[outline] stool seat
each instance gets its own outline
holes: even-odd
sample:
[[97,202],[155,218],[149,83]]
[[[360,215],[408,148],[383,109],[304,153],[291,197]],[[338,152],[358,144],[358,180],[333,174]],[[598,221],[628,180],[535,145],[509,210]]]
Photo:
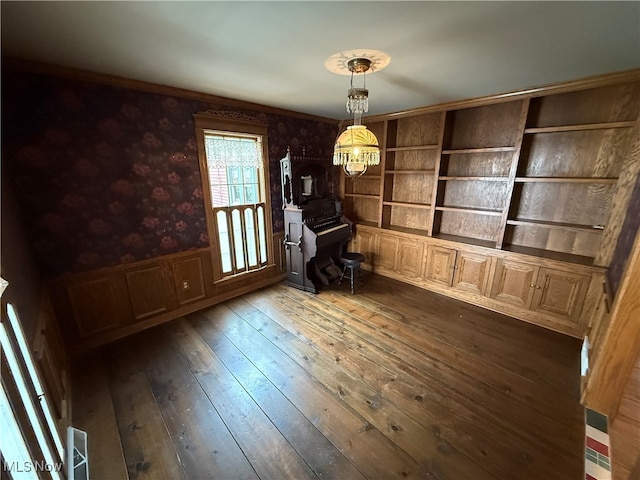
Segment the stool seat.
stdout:
[[350,281],[350,288],[352,295],[355,290],[354,280],[355,282],[356,272],[362,283],[360,266],[366,259],[363,254],[356,252],[346,252],[341,255],[340,260],[343,265],[343,269],[342,274],[338,283],[341,284],[348,269],[349,271],[349,276],[347,277]]
[[352,266],[358,266],[365,261],[365,257],[363,254],[355,252],[346,252],[340,258],[341,262],[345,265]]

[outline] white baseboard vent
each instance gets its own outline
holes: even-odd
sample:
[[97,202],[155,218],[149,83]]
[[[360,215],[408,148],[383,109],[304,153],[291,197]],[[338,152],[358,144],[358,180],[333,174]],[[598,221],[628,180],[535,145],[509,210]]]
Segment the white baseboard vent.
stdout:
[[67,460],[68,480],[89,480],[88,456],[87,443],[87,433],[73,427],[69,426],[67,430]]

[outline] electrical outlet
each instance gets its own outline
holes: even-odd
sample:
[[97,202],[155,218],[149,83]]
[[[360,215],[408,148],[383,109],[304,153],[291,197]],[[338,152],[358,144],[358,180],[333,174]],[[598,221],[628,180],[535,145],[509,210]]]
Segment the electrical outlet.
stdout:
[[182,283],[182,290],[185,291],[190,289],[190,285],[188,280],[183,280]]

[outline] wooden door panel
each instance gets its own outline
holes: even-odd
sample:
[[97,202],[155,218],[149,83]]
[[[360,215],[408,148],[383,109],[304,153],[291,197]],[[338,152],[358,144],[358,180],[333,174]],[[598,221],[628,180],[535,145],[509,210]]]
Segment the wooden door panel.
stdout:
[[540,268],[540,271],[536,283],[532,307],[533,310],[541,311],[552,315],[566,318],[575,319],[580,312],[590,278],[584,275],[544,268]]
[[456,256],[456,250],[438,246],[430,245],[428,248],[425,278],[432,281],[448,286],[451,285]]
[[112,282],[110,278],[99,278],[69,286],[68,293],[70,303],[80,336],[85,337],[118,326],[124,322],[120,315]]
[[375,266],[377,270],[393,272],[397,270],[399,241],[397,237],[386,235],[379,235],[378,248],[377,263]]
[[507,303],[523,307],[529,308],[532,298],[534,288],[534,282],[537,273],[538,267],[526,263],[500,259],[499,258],[492,284],[491,294],[491,298]]
[[370,269],[377,263],[375,243],[376,237],[375,233],[367,231],[360,231],[356,229],[353,238],[349,247],[350,251],[361,253],[365,256],[365,262],[363,262],[363,266]]
[[128,272],[125,274],[128,291],[135,319],[137,320],[165,312],[169,309],[168,299],[170,298],[167,294],[165,277],[160,266],[156,265],[151,267]]
[[484,295],[486,287],[489,271],[490,258],[484,255],[469,253],[470,252],[459,251],[457,256],[456,265],[454,269],[453,287],[457,289],[466,291],[477,294]]
[[412,241],[402,240],[399,245],[399,250],[398,269],[404,276],[411,277],[417,277],[421,276],[424,257],[424,251],[425,247],[424,243],[417,241]]

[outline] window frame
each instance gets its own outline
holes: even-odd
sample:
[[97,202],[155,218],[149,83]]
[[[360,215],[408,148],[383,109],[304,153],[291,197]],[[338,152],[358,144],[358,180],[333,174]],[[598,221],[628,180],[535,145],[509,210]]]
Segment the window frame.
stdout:
[[[203,196],[205,204],[205,216],[213,269],[214,283],[221,282],[261,273],[263,269],[274,265],[273,228],[271,209],[269,163],[267,138],[268,134],[268,125],[260,122],[217,115],[213,113],[198,113],[193,115],[195,124],[196,138]],[[205,134],[210,131],[239,136],[253,136],[260,137],[262,149],[262,157],[263,167],[260,172],[258,182],[259,194],[263,200],[264,207],[265,233],[267,259],[265,263],[259,263],[259,267],[248,271],[237,271],[233,268],[231,273],[223,273],[220,249],[218,243],[218,234],[216,214],[219,210],[229,208],[229,216],[232,210],[241,207],[241,205],[231,205],[227,207],[213,207],[209,180],[205,146]],[[244,210],[240,209],[240,213],[244,216]]]

